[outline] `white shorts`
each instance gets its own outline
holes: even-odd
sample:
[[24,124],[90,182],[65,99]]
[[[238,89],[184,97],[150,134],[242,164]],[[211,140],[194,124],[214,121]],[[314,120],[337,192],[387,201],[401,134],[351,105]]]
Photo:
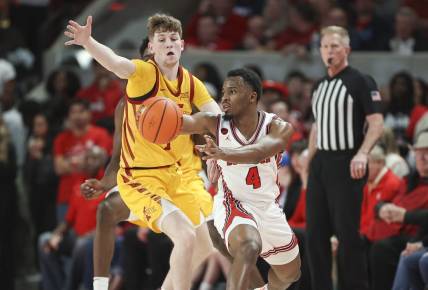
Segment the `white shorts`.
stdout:
[[226,247],[228,247],[228,237],[232,230],[239,225],[245,224],[256,227],[260,234],[262,242],[262,250],[260,256],[266,260],[270,265],[283,265],[288,263],[295,259],[299,252],[298,242],[296,237],[287,222],[285,215],[279,205],[274,202],[255,205],[228,198],[226,201],[222,196],[217,195],[214,199],[214,206],[213,210],[214,220],[214,224],[217,230],[225,241]]
[[[159,217],[156,222],[158,228],[162,230],[162,223],[165,217],[170,214],[176,211],[180,211],[181,210],[172,203],[167,200],[163,199],[161,199],[162,211],[162,213]],[[130,213],[128,217],[125,221],[131,222],[139,220],[138,216],[137,216],[130,211]],[[194,227],[197,228],[207,221],[202,212],[199,214],[201,215],[200,222],[199,224]],[[118,192],[118,186],[115,186],[107,192],[105,198],[106,198],[111,194],[114,192]],[[190,220],[189,218],[189,222],[192,223]],[[186,218],[188,217],[185,214]]]

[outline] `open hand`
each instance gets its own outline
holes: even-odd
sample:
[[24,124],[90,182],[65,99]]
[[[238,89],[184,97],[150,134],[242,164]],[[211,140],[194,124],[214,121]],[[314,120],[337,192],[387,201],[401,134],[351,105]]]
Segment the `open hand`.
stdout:
[[85,182],[81,184],[80,189],[83,196],[87,199],[92,199],[96,198],[102,194],[105,190],[105,189],[101,181],[96,179],[89,179],[85,181]]
[[79,45],[84,46],[89,40],[91,36],[92,24],[92,16],[88,16],[87,19],[86,24],[83,26],[72,20],[70,20],[68,25],[67,26],[67,30],[63,33],[68,37],[72,39],[64,43],[68,46],[71,45]]
[[222,159],[223,155],[224,155],[222,150],[217,146],[215,142],[210,136],[206,135],[204,135],[204,136],[206,143],[205,145],[196,145],[196,149],[203,153],[207,154],[201,158],[204,160],[213,159],[215,160]]

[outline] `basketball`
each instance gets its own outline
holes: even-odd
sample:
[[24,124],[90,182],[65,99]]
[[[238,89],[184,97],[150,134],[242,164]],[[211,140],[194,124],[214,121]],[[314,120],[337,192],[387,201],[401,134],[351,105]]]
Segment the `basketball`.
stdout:
[[182,122],[182,111],[174,101],[164,97],[154,97],[147,100],[143,103],[144,108],[138,121],[138,126],[143,138],[150,142],[158,144],[167,144],[177,136],[181,128]]

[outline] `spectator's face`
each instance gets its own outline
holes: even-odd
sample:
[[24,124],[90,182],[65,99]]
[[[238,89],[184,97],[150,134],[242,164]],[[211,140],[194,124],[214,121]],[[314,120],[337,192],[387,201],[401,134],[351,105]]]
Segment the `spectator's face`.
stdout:
[[418,172],[421,177],[428,177],[428,148],[421,148],[415,150],[416,168]]
[[289,119],[289,109],[286,103],[284,102],[277,102],[273,104],[272,104],[270,108],[270,111],[275,114],[283,120],[286,121],[290,120]]
[[344,41],[339,34],[334,33],[332,34],[327,34],[322,37],[321,42],[321,48],[320,48],[322,59],[326,67],[331,68],[339,68],[345,66],[347,63],[348,56],[350,51],[349,47],[345,45]]
[[262,38],[264,34],[265,26],[264,20],[263,17],[259,16],[254,16],[250,18],[248,22],[248,26],[247,33],[254,36],[258,38]]
[[150,53],[152,53],[157,63],[170,67],[175,65],[179,62],[184,45],[184,43],[180,36],[178,32],[155,32],[153,37],[149,43],[149,47]]
[[218,31],[218,26],[215,21],[216,20],[212,17],[203,17],[199,20],[197,30],[198,39],[202,45],[208,45],[215,42],[217,39]]
[[303,84],[304,84],[302,79],[298,77],[291,77],[293,78],[289,79],[287,84],[288,86],[288,91],[290,96],[299,96],[302,94],[303,90]]
[[385,162],[382,160],[376,160],[369,156],[368,161],[368,182],[372,182],[375,180],[379,173],[385,165]]
[[228,16],[232,11],[233,6],[235,1],[233,0],[211,0],[211,4],[213,9],[213,12],[218,16]]
[[410,18],[409,16],[401,15],[397,15],[395,19],[395,26],[396,36],[400,38],[401,39],[405,40],[411,37],[414,31],[414,27],[413,22],[414,24],[414,19]]
[[358,13],[362,13],[367,14],[372,13],[374,9],[374,5],[373,0],[356,0],[355,3],[355,8]]
[[67,77],[65,72],[63,71],[59,71],[56,75],[54,79],[54,83],[53,86],[56,93],[60,94],[66,91],[67,87]]
[[282,98],[282,96],[278,91],[270,89],[266,90],[264,90],[260,101],[262,102],[265,108],[270,108],[271,105]]
[[329,26],[334,25],[346,28],[348,25],[348,20],[346,12],[342,9],[338,8],[334,8],[329,11],[328,16],[327,23],[325,23]]
[[75,128],[83,129],[85,127],[90,124],[90,111],[80,104],[75,104],[70,107],[69,114],[69,120],[71,125]]
[[10,81],[6,81],[3,85],[3,92],[0,92],[0,103],[2,106],[4,110],[9,109],[14,106],[15,100],[15,80],[8,80]]
[[284,17],[284,12],[283,0],[268,0],[266,3],[265,7],[263,12],[265,19],[271,23],[281,17]]
[[47,135],[48,129],[48,123],[45,116],[41,115],[36,115],[34,118],[33,128],[33,132],[34,136],[39,137],[44,137]]
[[110,72],[108,71],[97,62],[94,60],[92,67],[95,79],[96,82],[100,82],[107,81],[107,82],[110,80],[111,76]]

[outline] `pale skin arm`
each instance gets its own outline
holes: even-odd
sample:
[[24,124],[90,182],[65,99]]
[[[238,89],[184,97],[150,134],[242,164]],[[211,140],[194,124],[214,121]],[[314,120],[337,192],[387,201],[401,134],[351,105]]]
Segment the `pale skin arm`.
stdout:
[[355,179],[359,179],[365,176],[367,168],[368,155],[371,150],[381,136],[383,132],[383,116],[379,113],[374,113],[366,116],[366,120],[368,124],[368,130],[366,134],[362,144],[359,149],[357,153],[353,158],[350,165],[351,177]]
[[83,26],[72,20],[70,20],[67,26],[67,30],[63,33],[72,40],[65,42],[65,45],[80,45],[98,62],[104,67],[115,74],[122,79],[128,79],[134,72],[136,68],[134,63],[128,59],[116,54],[108,47],[98,42],[91,36],[92,26],[92,16],[88,16],[86,22]]
[[309,137],[308,148],[307,162],[303,165],[306,165],[304,169],[307,170],[307,167],[311,161],[315,154],[317,150],[316,146],[317,138],[317,127],[315,121],[312,125]]
[[222,112],[218,104],[213,100],[203,105],[199,108],[201,112],[210,112],[216,114],[221,114]]

